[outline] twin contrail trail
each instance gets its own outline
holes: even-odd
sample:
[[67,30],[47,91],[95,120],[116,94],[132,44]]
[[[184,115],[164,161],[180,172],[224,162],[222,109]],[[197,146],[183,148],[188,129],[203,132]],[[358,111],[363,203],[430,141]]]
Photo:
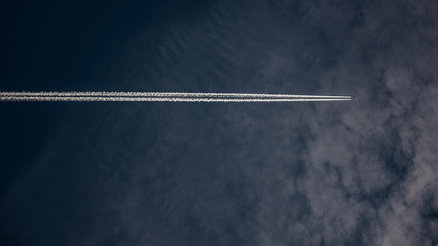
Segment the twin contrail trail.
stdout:
[[324,101],[348,101],[353,99],[352,96],[334,96],[312,95],[271,94],[226,93],[197,93],[175,92],[107,92],[103,91],[93,92],[58,92],[55,91],[51,92],[0,92],[0,101],[63,101],[84,102],[91,101],[114,102],[301,102]]

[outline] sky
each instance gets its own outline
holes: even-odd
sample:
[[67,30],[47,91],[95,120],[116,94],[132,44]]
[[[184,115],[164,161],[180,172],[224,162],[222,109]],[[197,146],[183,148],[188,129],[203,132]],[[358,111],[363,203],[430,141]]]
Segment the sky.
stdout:
[[438,3],[432,0],[308,1],[263,0],[241,1],[153,1],[114,1],[13,1],[4,3],[0,11],[1,44],[0,91],[100,91],[217,92],[346,95],[355,95],[356,100],[349,102],[275,103],[214,103],[0,102],[0,245],[438,245],[438,130],[438,83]]

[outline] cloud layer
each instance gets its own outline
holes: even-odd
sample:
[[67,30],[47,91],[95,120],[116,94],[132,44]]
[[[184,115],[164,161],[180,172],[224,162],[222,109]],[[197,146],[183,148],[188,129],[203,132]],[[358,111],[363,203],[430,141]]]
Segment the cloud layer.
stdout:
[[3,217],[9,226],[9,235],[27,235],[22,242],[55,243],[77,245],[116,244],[187,245],[434,245],[438,243],[437,139],[438,111],[437,63],[438,5],[433,1],[369,1],[365,3],[349,1],[241,1],[234,3],[213,3],[195,15],[181,16],[151,46],[148,34],[138,30],[127,45],[124,60],[129,65],[110,73],[122,82],[121,87],[139,90],[315,94],[352,94],[359,98],[351,103],[278,104],[149,105],[139,104],[90,107],[90,117],[76,119],[85,113],[77,108],[60,128],[58,136],[41,155],[35,168],[15,183],[2,203]]

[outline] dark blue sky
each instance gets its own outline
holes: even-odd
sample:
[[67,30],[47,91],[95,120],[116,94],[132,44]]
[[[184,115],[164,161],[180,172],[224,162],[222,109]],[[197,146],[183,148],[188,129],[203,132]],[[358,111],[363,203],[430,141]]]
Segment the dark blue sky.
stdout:
[[57,2],[10,1],[1,8],[0,19],[2,33],[0,91],[157,91],[226,92],[354,95],[360,98],[353,102],[321,103],[238,104],[208,103],[0,103],[0,245],[436,245],[438,241],[437,139],[438,57],[438,4],[431,0],[409,1],[178,1],[167,0],[123,3],[106,1],[61,3]]

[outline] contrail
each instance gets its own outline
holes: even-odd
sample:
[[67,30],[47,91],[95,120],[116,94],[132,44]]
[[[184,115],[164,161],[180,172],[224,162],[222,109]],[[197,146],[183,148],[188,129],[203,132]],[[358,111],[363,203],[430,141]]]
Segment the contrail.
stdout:
[[108,96],[115,97],[126,96],[133,97],[131,96],[144,97],[255,97],[259,98],[276,97],[299,98],[351,98],[351,96],[333,96],[311,95],[302,95],[280,94],[259,94],[237,93],[198,93],[176,92],[107,92],[103,91],[97,92],[58,92],[54,91],[52,92],[0,92],[0,96]]
[[105,102],[116,101],[123,102],[121,101],[130,102],[168,102],[299,102],[322,101],[344,101],[352,99],[334,98],[208,98],[196,97],[198,98],[176,97],[39,97],[34,96],[30,97],[0,97],[0,101],[74,101],[78,102],[95,101],[100,101]]
[[197,93],[175,92],[107,92],[103,91],[93,92],[58,92],[55,91],[51,92],[0,92],[0,101],[65,101],[84,102],[88,101],[117,102],[299,102],[322,101],[345,101],[352,100],[352,96],[334,96],[312,95],[271,94],[226,93]]

